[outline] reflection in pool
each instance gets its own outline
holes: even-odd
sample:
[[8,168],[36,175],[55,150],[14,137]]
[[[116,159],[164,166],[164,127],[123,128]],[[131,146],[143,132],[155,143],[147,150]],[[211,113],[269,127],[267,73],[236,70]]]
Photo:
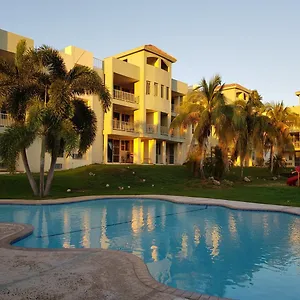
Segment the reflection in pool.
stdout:
[[300,289],[300,217],[281,213],[232,210],[220,207],[176,204],[164,201],[133,199],[91,201],[71,204],[34,206],[8,205],[0,205],[0,221],[26,223],[32,224],[35,228],[33,235],[16,243],[15,246],[50,248],[93,248],[116,249],[133,253],[145,261],[152,276],[159,281],[173,287],[223,297],[243,299],[299,299]]

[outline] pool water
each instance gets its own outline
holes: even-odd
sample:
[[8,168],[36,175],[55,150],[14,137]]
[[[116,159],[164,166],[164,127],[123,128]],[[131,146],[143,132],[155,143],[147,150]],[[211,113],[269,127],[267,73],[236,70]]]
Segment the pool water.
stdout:
[[143,259],[152,275],[156,280],[172,287],[222,297],[238,299],[299,299],[300,291],[300,217],[282,213],[233,210],[221,207],[177,204],[165,201],[134,199],[115,199],[83,202],[70,204],[33,206],[27,205],[0,205],[0,221],[32,224],[35,228],[32,235],[15,243],[15,246],[49,248],[92,248],[115,249],[132,253]]

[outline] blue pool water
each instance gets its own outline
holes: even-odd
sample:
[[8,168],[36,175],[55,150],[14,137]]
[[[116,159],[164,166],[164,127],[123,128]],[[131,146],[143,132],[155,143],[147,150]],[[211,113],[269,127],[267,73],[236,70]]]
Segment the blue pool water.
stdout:
[[220,207],[176,204],[164,201],[133,199],[123,199],[119,200],[102,200],[60,205],[27,206],[19,205],[0,205],[0,222],[15,222],[32,224],[35,228],[33,235],[16,243],[15,246],[50,248],[93,248],[116,249],[133,253],[144,260],[154,279],[173,287],[218,296],[239,299],[299,299],[300,291],[300,217],[281,213],[261,212],[232,210]]

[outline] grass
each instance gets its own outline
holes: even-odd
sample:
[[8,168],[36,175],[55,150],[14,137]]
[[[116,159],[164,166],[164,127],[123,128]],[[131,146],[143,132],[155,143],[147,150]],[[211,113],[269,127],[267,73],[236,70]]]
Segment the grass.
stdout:
[[[159,194],[172,195],[180,195],[196,197],[205,197],[271,204],[295,206],[300,206],[300,188],[287,186],[285,176],[273,182],[270,172],[265,168],[245,168],[244,172],[245,176],[251,176],[252,182],[246,183],[239,179],[239,167],[233,168],[226,178],[234,182],[233,187],[222,184],[219,186],[215,186],[206,181],[202,181],[198,178],[193,178],[187,167],[183,166],[161,166],[155,165],[151,166],[141,165],[92,165],[65,171],[56,171],[50,198],[67,197],[87,195],[106,195],[110,194],[127,195]],[[34,199],[25,174],[5,175],[0,175],[0,198],[5,199],[11,198]],[[90,171],[96,176],[89,176]],[[71,189],[71,192],[67,193],[67,189]],[[125,187],[119,191],[119,187]],[[109,187],[105,186],[109,183]]]

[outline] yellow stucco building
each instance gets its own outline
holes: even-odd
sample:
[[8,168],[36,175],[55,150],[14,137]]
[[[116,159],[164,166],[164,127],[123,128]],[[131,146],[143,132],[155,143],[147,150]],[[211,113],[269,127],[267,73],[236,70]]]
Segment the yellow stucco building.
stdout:
[[[105,115],[97,96],[82,96],[96,113],[98,129],[95,141],[87,153],[80,157],[75,151],[71,157],[58,157],[56,169],[67,169],[94,163],[117,163],[182,164],[186,156],[186,148],[184,144],[188,137],[180,135],[178,131],[169,134],[169,126],[172,120],[176,115],[176,107],[187,93],[188,88],[186,84],[172,78],[172,64],[176,62],[176,59],[153,45],[146,45],[115,55],[102,60],[95,58],[91,52],[73,46],[69,46],[60,51],[68,69],[72,68],[76,64],[85,65],[97,71],[104,81],[112,96],[112,107]],[[26,39],[29,47],[33,47],[35,43],[32,39],[2,30],[0,30],[0,56],[13,57],[19,39]],[[33,171],[39,171],[39,163],[40,141],[36,140],[32,146],[27,150],[29,162]],[[0,134],[11,122],[9,117],[3,109],[0,113]],[[25,171],[20,160],[17,166],[17,171]],[[46,156],[46,170],[50,167],[50,157]]]
[[[169,129],[171,122],[176,115],[176,107],[180,105],[188,91],[187,84],[172,78],[172,67],[177,59],[153,45],[144,45],[137,48],[111,56],[102,60],[94,57],[92,52],[73,46],[69,46],[60,51],[68,69],[72,68],[76,64],[85,65],[97,71],[112,95],[112,105],[110,110],[104,114],[101,105],[97,96],[81,95],[96,113],[98,128],[95,141],[86,154],[80,157],[75,150],[70,157],[60,156],[57,161],[56,169],[68,169],[95,163],[177,164],[182,164],[186,158],[192,138],[192,127],[183,134],[176,130],[170,134]],[[29,47],[34,47],[33,39],[5,31],[0,29],[0,57],[13,57],[18,42],[22,39],[26,39]],[[242,99],[248,101],[250,90],[236,83],[224,85],[223,93],[228,102]],[[285,157],[289,166],[300,165],[300,128],[291,128],[295,149],[295,153],[286,153]],[[40,142],[38,138],[27,151],[29,162],[33,171],[39,171]],[[0,110],[0,134],[12,122],[4,110]],[[24,171],[23,163],[19,160],[17,166],[17,171]],[[294,112],[300,113],[300,105],[291,107]],[[46,156],[46,171],[50,165],[50,157]],[[218,142],[213,138],[210,143],[213,148]],[[295,94],[300,98],[300,91]],[[251,158],[247,164],[252,165]],[[0,165],[0,169],[5,167]]]

